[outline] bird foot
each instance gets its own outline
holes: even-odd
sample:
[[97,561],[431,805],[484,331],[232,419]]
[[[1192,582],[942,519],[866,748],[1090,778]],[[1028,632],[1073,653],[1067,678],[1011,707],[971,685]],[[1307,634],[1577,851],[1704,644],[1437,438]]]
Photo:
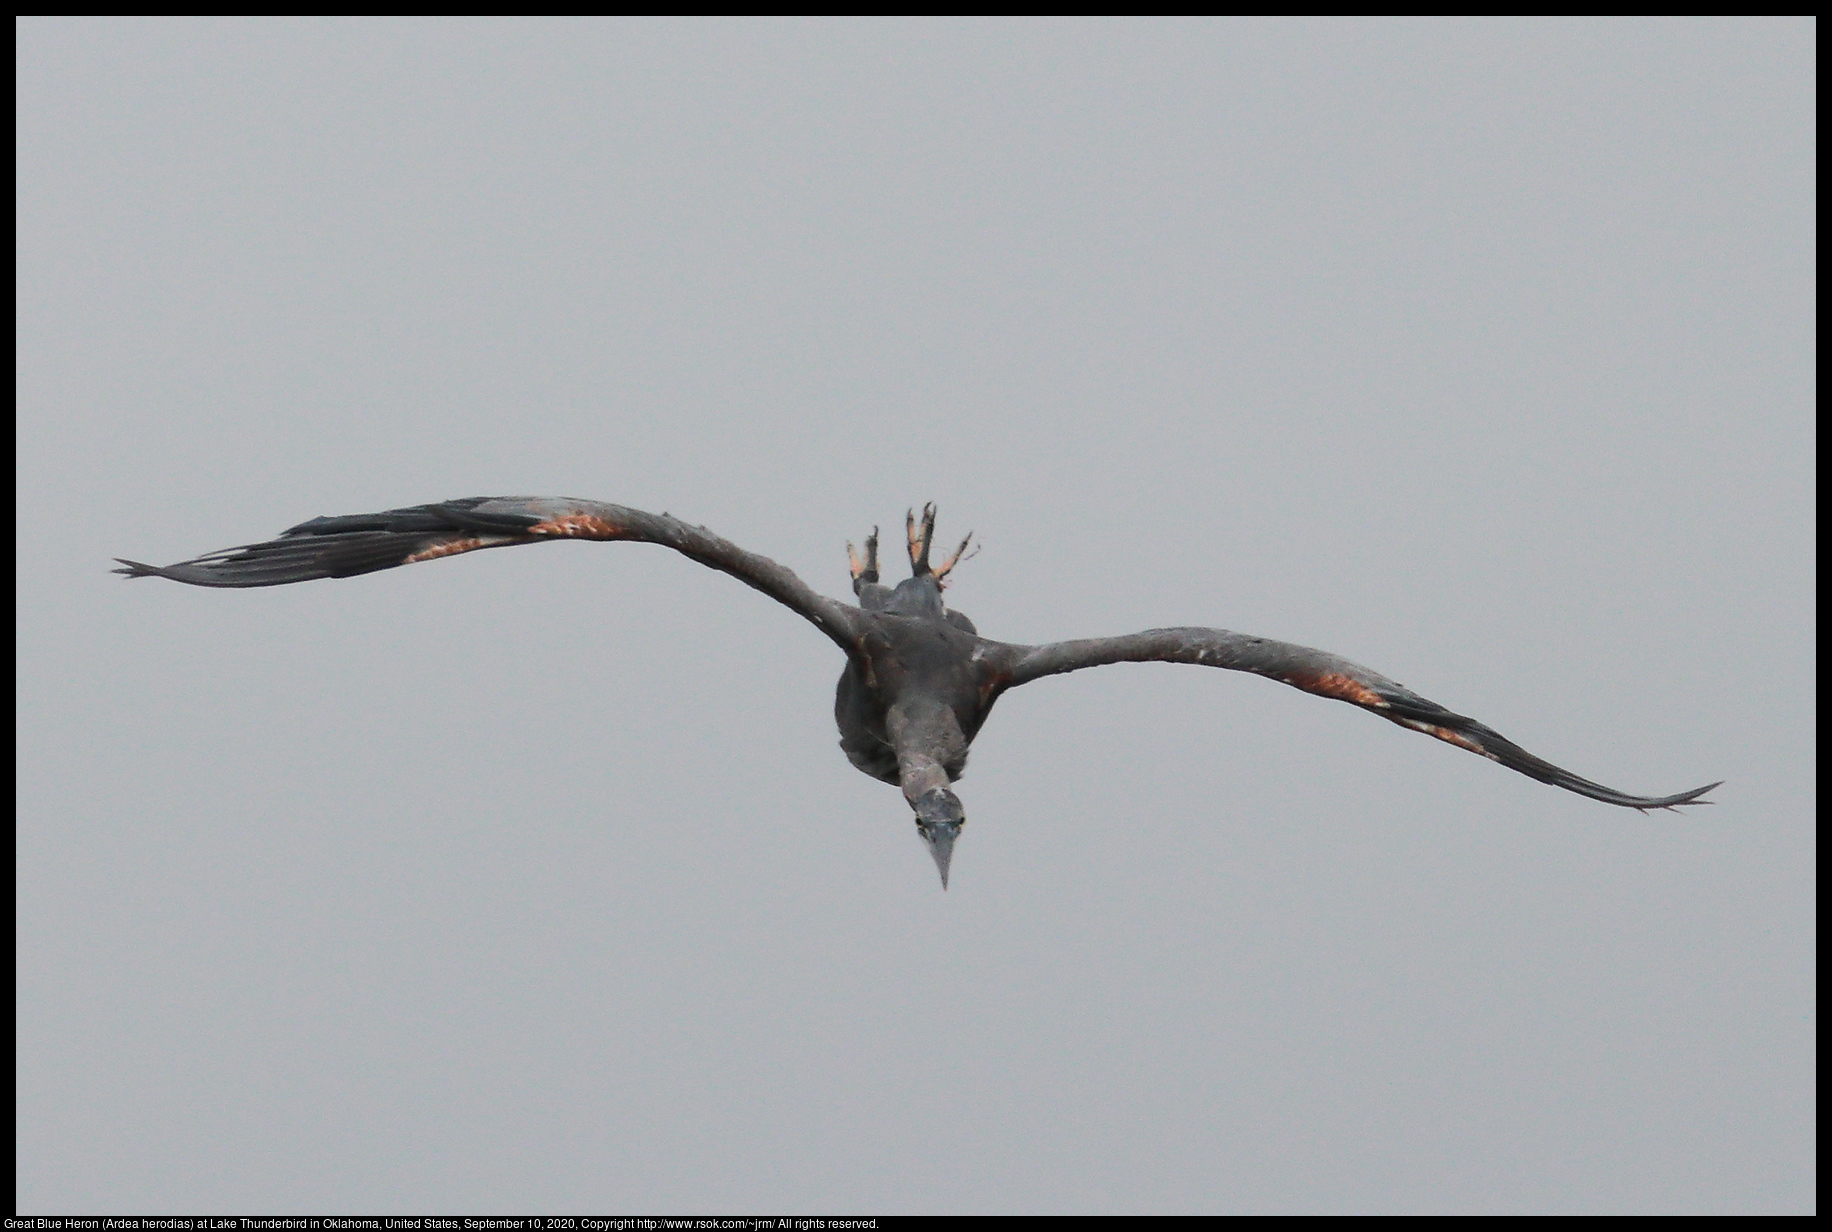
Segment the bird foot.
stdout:
[[936,511],[932,502],[924,505],[919,528],[916,515],[913,510],[906,513],[906,532],[908,544],[908,554],[914,577],[921,577],[931,573],[929,557],[934,531]]
[[969,548],[972,543],[972,533],[970,530],[953,553],[934,570],[934,574],[939,584],[946,585],[946,579],[956,565],[978,553],[977,545],[973,546],[971,552]]
[[906,514],[906,529],[912,573],[915,577],[932,576],[941,584],[956,565],[973,554],[968,549],[972,540],[972,532],[965,536],[953,553],[938,566],[931,566],[930,557],[935,528],[936,509],[931,502],[924,505],[919,526],[914,510]]
[[861,594],[865,585],[879,583],[878,556],[878,528],[874,526],[873,530],[865,541],[865,554],[862,561],[853,544],[849,540],[847,548],[851,575],[855,594]]

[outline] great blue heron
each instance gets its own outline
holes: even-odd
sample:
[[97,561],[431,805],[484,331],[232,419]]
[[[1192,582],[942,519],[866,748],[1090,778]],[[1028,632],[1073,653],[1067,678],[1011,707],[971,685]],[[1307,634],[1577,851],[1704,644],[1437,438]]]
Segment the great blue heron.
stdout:
[[1379,674],[1324,651],[1218,629],[1184,627],[1034,646],[999,642],[979,636],[972,620],[943,604],[943,582],[967,551],[971,535],[940,565],[930,564],[935,514],[932,504],[905,519],[912,576],[891,589],[879,583],[877,529],[865,540],[863,557],[847,544],[856,608],[817,593],[785,567],[674,517],[605,503],[561,498],[477,497],[361,515],[316,518],[293,527],[271,541],[223,550],[162,568],[121,559],[120,573],[210,587],[260,587],[360,574],[477,550],[570,539],[647,542],[664,546],[749,584],[811,621],[847,655],[834,706],[843,749],[856,769],[901,788],[946,887],[953,848],[966,820],[962,803],[950,786],[964,771],[970,744],[1002,692],[1047,676],[1118,662],[1164,661],[1257,673],[1325,698],[1344,701],[1544,782],[1605,803],[1644,810],[1694,803],[1719,783],[1664,797],[1638,797],[1599,785],[1535,757],[1484,725],[1430,701]]

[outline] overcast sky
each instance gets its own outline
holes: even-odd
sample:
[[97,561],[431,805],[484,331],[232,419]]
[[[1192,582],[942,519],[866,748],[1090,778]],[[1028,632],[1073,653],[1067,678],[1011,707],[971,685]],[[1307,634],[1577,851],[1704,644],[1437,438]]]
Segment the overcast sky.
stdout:
[[[1788,21],[54,21],[19,25],[18,1210],[30,1212],[1794,1212],[1813,1210],[1814,26]],[[949,594],[988,636],[1020,642],[1204,623],[1321,646],[1368,665],[1591,779],[1652,794],[1724,779],[1714,807],[1648,817],[1563,793],[1355,711],[1256,678],[1155,664],[1042,681],[1002,700],[959,787],[970,818],[945,895],[897,792],[852,770],[835,745],[832,644],[757,593],[656,547],[566,544],[273,590],[223,593],[109,576],[112,555],[165,563],[332,514],[507,492],[575,495],[676,512],[846,595],[845,543],[933,498],[945,540],[974,528],[985,543]]]

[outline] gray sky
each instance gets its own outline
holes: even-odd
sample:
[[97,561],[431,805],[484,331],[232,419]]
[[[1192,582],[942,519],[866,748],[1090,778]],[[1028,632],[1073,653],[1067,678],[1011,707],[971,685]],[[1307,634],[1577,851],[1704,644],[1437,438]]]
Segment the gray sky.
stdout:
[[[1813,28],[1808,22],[30,21],[19,26],[19,1209],[24,1211],[1801,1212],[1813,1209]],[[751,590],[654,547],[559,545],[275,590],[221,593],[110,577],[109,556],[168,562],[324,515],[504,492],[569,494],[676,512],[847,594],[843,544],[933,498],[944,538],[975,528],[985,544],[950,594],[989,636],[1027,642],[1198,622],[1294,640],[1357,659],[1582,774],[1639,793],[1727,780],[1714,808],[1645,817],[1559,792],[1361,714],[1251,677],[1162,666],[1113,667],[1022,688],[999,703],[960,789],[971,819],[944,896],[898,793],[853,771],[835,746],[832,645]]]

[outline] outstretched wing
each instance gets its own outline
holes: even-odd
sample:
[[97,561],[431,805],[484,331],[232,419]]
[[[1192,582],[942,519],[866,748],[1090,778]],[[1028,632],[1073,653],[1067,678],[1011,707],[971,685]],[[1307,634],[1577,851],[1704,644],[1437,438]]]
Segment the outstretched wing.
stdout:
[[815,592],[785,566],[742,549],[702,527],[690,526],[667,514],[658,515],[616,505],[565,498],[519,497],[475,497],[367,514],[316,518],[292,527],[273,540],[215,552],[163,568],[121,559],[119,573],[132,577],[158,576],[192,585],[237,588],[272,586],[325,578],[346,577],[477,550],[570,539],[647,542],[669,547],[704,565],[728,573],[804,616],[850,654],[854,651],[858,617],[850,607]]
[[1203,628],[1166,628],[1113,638],[1068,641],[1033,647],[985,642],[982,657],[992,671],[992,687],[1000,691],[1047,676],[1113,663],[1157,661],[1194,664],[1263,675],[1316,695],[1354,704],[1395,723],[1466,749],[1535,779],[1610,804],[1646,810],[1695,803],[1718,783],[1668,797],[1637,797],[1594,783],[1534,756],[1481,723],[1451,711],[1370,670],[1327,652],[1224,630]]

